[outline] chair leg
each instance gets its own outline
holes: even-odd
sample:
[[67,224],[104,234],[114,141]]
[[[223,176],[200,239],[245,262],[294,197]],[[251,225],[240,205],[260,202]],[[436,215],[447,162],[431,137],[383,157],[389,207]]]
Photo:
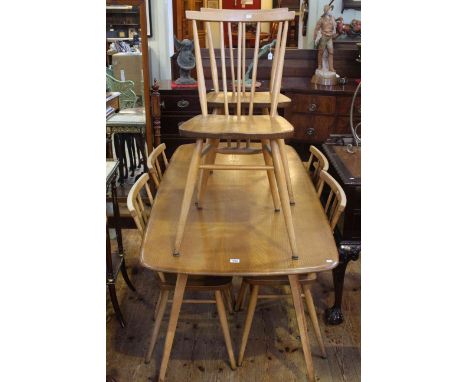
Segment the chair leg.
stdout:
[[223,289],[222,292],[225,299],[229,314],[233,314],[233,308],[231,300],[230,292],[229,289]]
[[160,328],[166,308],[169,294],[169,290],[162,290],[155,311],[155,322],[148,349],[145,358],[145,363],[149,363],[152,356],[159,332]]
[[[203,203],[210,172],[209,170],[204,170],[200,170],[198,191],[197,198],[197,206],[199,209],[203,208]],[[216,150],[219,144],[219,139],[208,139],[207,143],[212,145],[213,149],[206,155],[204,163],[209,164],[214,164],[216,159]]]
[[216,290],[215,293],[216,303],[220,322],[222,329],[227,350],[230,362],[231,369],[234,370],[236,369],[236,365],[234,355],[230,334],[228,324],[227,318],[222,295],[220,290]]
[[187,179],[182,202],[180,215],[177,227],[175,243],[173,255],[177,257],[180,253],[180,248],[185,227],[190,207],[193,194],[197,179],[197,174],[199,169],[199,165],[201,156],[201,152],[203,141],[202,139],[197,139],[193,153],[190,165],[188,172]]
[[[280,203],[278,191],[276,184],[274,172],[273,170],[267,170],[267,174],[270,187],[270,189],[273,200],[275,211],[280,211]],[[262,140],[262,151],[264,159],[266,165],[270,166],[273,165],[272,158],[270,157],[270,153],[268,152],[266,147],[268,142],[268,140]]]
[[122,275],[127,285],[131,290],[135,292],[136,290],[131,281],[129,278],[126,268],[125,261],[125,259],[122,259],[121,270]]
[[287,192],[284,171],[284,167],[282,163],[281,158],[278,141],[276,140],[271,140],[271,144],[273,161],[274,166],[276,179],[279,191],[280,199],[286,226],[291,247],[292,253],[292,259],[295,260],[299,259],[298,254],[296,239],[293,224],[290,206],[289,199]]
[[315,377],[312,359],[310,349],[310,345],[306,326],[305,317],[301,295],[301,290],[299,282],[298,275],[288,275],[289,280],[292,293],[293,301],[295,309],[297,322],[298,326],[305,360],[308,378],[309,381],[315,381]]
[[290,175],[289,166],[286,151],[286,147],[284,139],[278,139],[279,148],[284,170],[289,198],[290,204],[294,205],[295,201],[292,186]]
[[117,297],[115,288],[115,284],[111,283],[107,284],[109,292],[110,297],[116,317],[120,324],[123,329],[125,326],[125,322],[122,313],[121,313]]
[[156,305],[153,316],[153,321],[155,321],[157,317],[157,313],[159,310],[159,308],[161,303],[162,293],[164,291],[160,291],[156,304]]
[[252,323],[258,296],[259,289],[259,285],[253,285],[252,292],[250,297],[248,309],[242,337],[238,361],[238,366],[241,366],[243,361],[246,346],[251,327]]
[[237,312],[242,308],[242,307],[246,292],[247,292],[247,284],[243,279],[241,285],[237,298],[234,310]]
[[170,317],[167,330],[166,339],[165,341],[163,355],[161,363],[159,377],[159,381],[164,381],[166,372],[168,364],[176,329],[178,319],[188,276],[187,274],[178,274],[174,293],[173,300]]
[[306,303],[310,318],[311,318],[314,330],[315,335],[320,347],[322,358],[326,358],[326,353],[323,340],[321,333],[319,324],[311,291],[310,285],[301,285],[304,293]]

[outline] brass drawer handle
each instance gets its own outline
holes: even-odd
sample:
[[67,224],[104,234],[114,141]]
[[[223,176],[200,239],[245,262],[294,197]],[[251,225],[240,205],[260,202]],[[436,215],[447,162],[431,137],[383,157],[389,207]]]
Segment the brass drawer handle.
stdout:
[[308,111],[309,110],[311,112],[313,112],[317,110],[317,105],[315,104],[310,104],[309,107]]
[[315,128],[308,128],[306,131],[306,135],[310,136],[314,136],[315,134]]
[[181,100],[177,102],[177,106],[180,108],[185,108],[189,106],[190,104],[190,102],[186,100]]
[[161,109],[165,109],[165,102],[163,101],[161,101],[160,104]]

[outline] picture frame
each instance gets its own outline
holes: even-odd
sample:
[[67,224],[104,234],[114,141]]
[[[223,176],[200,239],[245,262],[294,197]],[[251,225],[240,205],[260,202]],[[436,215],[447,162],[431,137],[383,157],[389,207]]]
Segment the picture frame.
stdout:
[[152,37],[152,32],[151,13],[151,0],[145,0],[146,15],[147,31],[147,37]]
[[219,8],[219,4],[218,0],[207,0],[207,8],[215,9]]

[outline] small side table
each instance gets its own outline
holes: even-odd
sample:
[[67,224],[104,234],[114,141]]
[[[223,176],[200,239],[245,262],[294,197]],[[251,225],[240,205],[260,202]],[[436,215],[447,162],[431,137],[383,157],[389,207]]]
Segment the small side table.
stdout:
[[[121,228],[117,227],[115,228],[118,247],[118,253],[112,253],[111,250],[109,229],[106,218],[106,284],[108,288],[112,304],[118,320],[121,326],[125,327],[125,322],[121,313],[116,294],[115,283],[120,270],[127,285],[132,291],[136,291],[128,276],[125,263],[123,246]],[[120,215],[120,212],[117,200],[116,183],[118,161],[106,161],[106,194],[110,185],[111,189],[114,216],[119,219]]]
[[119,161],[119,183],[123,184],[125,179],[128,175],[128,169],[124,175],[124,166],[127,170],[127,159],[125,149],[125,143],[127,143],[127,147],[129,151],[130,159],[130,170],[134,171],[136,167],[136,162],[133,158],[139,157],[133,150],[133,139],[135,140],[138,152],[143,158],[142,162],[144,168],[144,172],[148,171],[147,167],[145,138],[146,128],[146,118],[144,109],[139,108],[127,109],[111,116],[106,122],[106,131],[108,139],[114,134],[114,144],[117,158]]
[[347,205],[341,219],[338,223],[335,232],[335,238],[339,254],[339,263],[337,267],[333,269],[333,274],[335,297],[335,301],[333,306],[326,310],[326,321],[328,324],[335,325],[342,323],[344,318],[341,310],[341,306],[344,283],[345,272],[349,261],[358,259],[361,251],[361,151],[360,147],[353,147],[353,153],[348,152],[347,146],[332,145],[324,144],[323,150],[329,161],[330,165],[329,172],[339,183],[342,186],[347,198]]

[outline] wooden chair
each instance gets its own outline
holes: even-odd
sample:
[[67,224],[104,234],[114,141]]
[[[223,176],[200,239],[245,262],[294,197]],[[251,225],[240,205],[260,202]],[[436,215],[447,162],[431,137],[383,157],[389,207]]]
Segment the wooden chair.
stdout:
[[[184,122],[178,129],[182,136],[197,139],[188,173],[176,236],[173,254],[178,257],[194,189],[197,182],[197,172],[202,169],[202,175],[199,181],[199,192],[198,205],[201,209],[209,173],[207,170],[258,170],[267,171],[271,191],[276,211],[281,203],[291,248],[293,259],[298,259],[298,254],[289,201],[294,202],[285,150],[284,139],[293,135],[294,129],[292,125],[277,113],[289,21],[294,19],[294,12],[283,10],[248,10],[186,11],[186,18],[193,23],[198,86],[202,114]],[[268,115],[253,115],[256,86],[246,89],[245,80],[245,23],[256,23],[256,35],[253,64],[252,83],[256,82],[257,74],[259,43],[261,23],[278,22],[278,38],[271,70],[269,99],[267,103],[270,107]],[[221,93],[219,82],[210,23],[219,24],[223,107],[215,108],[212,114],[208,115],[208,101],[202,64],[197,21],[206,23],[213,86],[217,97]],[[215,158],[217,153],[232,154],[263,154],[266,165],[215,165]],[[232,93],[228,94],[227,70],[224,43],[224,24],[228,29]],[[238,24],[238,33],[237,66],[234,68],[234,58],[231,27],[232,22]],[[250,140],[260,140],[263,148],[257,149],[250,147]],[[227,140],[228,144],[226,148],[218,147],[220,140]],[[248,142],[244,148],[240,147],[240,140]],[[238,142],[234,149],[229,143],[234,140]],[[230,114],[230,105],[235,107],[234,115]],[[243,103],[242,99],[248,100],[248,105]],[[207,138],[206,145],[202,143]]]
[[[247,285],[250,286],[251,291],[247,313],[239,352],[238,365],[241,366],[243,359],[257,301],[258,298],[266,298],[284,297],[281,295],[273,295],[259,296],[259,290],[260,286],[271,286],[289,285],[289,281],[287,277],[283,276],[269,276],[265,277],[244,277],[241,286],[236,304],[235,310],[238,310],[241,305],[247,290]],[[330,228],[333,232],[339,219],[346,206],[346,196],[343,190],[336,180],[326,172],[322,170],[319,176],[322,182],[321,188],[317,191],[319,199],[324,189],[324,183],[328,186],[329,192],[328,197],[325,197],[326,203],[324,207],[324,211],[327,216],[330,226]],[[326,353],[316,313],[311,290],[311,283],[317,278],[315,273],[301,275],[299,279],[305,299],[307,307],[313,326],[314,332],[321,350],[322,357],[326,359]]]
[[[163,174],[167,168],[169,164],[165,152],[166,147],[165,143],[162,143],[156,147],[151,153],[148,157],[147,162],[148,172],[156,188],[158,188],[163,176]],[[164,165],[163,169],[161,165]]]
[[325,155],[318,149],[312,145],[308,148],[311,154],[308,161],[304,163],[305,167],[311,174],[311,178],[315,188],[317,190],[319,189],[321,181],[320,174],[322,170],[326,172],[328,171],[329,165],[328,161]]
[[[231,296],[230,292],[232,285],[232,277],[218,277],[190,276],[187,283],[186,290],[205,291],[210,291],[214,292],[215,300],[183,300],[183,302],[190,303],[216,303],[218,313],[230,362],[231,369],[235,369],[236,367],[230,334],[226,314],[223,298],[225,298],[230,312],[232,312]],[[149,179],[149,175],[145,173],[135,182],[130,191],[127,198],[127,202],[128,208],[142,237],[143,238],[151,209],[146,206],[141,196],[142,190],[144,187],[151,206],[152,206],[154,199],[148,183]],[[154,317],[155,322],[148,349],[145,358],[146,364],[150,361],[157,339],[159,331],[168,301],[169,293],[175,289],[176,275],[158,272],[157,277],[160,290],[160,294],[155,308]],[[163,376],[167,367],[167,362],[161,365],[161,372]],[[163,359],[169,360],[169,354],[164,354]],[[179,298],[182,299],[183,296],[174,296],[174,301]],[[171,351],[165,348],[164,351],[166,353]],[[175,331],[175,327],[167,329]]]

